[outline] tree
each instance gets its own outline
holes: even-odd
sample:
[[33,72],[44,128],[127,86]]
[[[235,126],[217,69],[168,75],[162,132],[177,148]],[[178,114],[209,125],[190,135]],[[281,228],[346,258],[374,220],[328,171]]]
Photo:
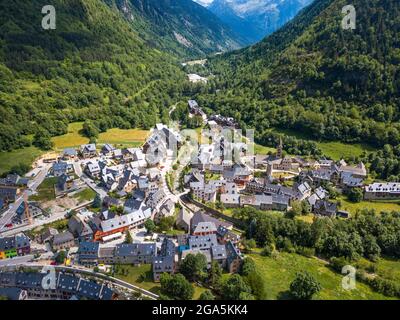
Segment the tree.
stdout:
[[133,239],[129,230],[126,231],[125,243],[127,244],[131,244],[133,243]]
[[159,222],[158,225],[158,226],[161,231],[165,231],[172,230],[170,229],[174,226],[175,220],[174,216],[170,216],[166,217],[162,217]]
[[296,277],[290,285],[290,293],[294,298],[304,300],[308,300],[312,298],[312,296],[321,290],[321,286],[318,281],[314,279],[312,275],[305,271],[296,273]]
[[91,139],[92,138],[98,138],[99,132],[99,130],[91,120],[86,120],[83,125],[83,127],[82,131],[85,136]]
[[268,244],[262,249],[261,254],[263,256],[270,257],[274,251],[274,246],[270,244]]
[[255,300],[255,296],[253,294],[246,292],[241,292],[239,296],[239,300]]
[[362,201],[363,197],[363,190],[360,188],[351,188],[349,192],[348,193],[348,198],[351,202],[358,203]]
[[163,273],[160,278],[161,289],[161,293],[162,293],[172,298],[180,300],[188,300],[192,299],[194,292],[194,288],[184,276],[180,274],[171,275],[167,273]]
[[48,150],[52,149],[54,144],[53,143],[51,140],[51,137],[49,133],[44,129],[39,129],[36,133],[33,140],[33,144],[37,147],[43,150]]
[[203,280],[206,273],[207,265],[207,261],[205,255],[201,254],[202,253],[198,253],[196,254],[188,254],[185,258],[181,263],[180,268],[180,273],[182,273],[187,279],[191,281]]
[[246,257],[243,261],[243,263],[241,269],[241,275],[246,276],[256,271],[256,267],[255,263],[253,259],[249,257]]
[[275,243],[275,239],[273,230],[270,219],[260,216],[260,217],[255,224],[255,232],[254,237],[258,245],[262,247],[266,245],[267,244],[273,244]]
[[294,217],[302,215],[303,211],[303,207],[301,202],[299,201],[293,201],[291,205],[291,209],[287,212],[286,212],[285,216],[288,218],[293,219]]
[[218,262],[216,261],[212,261],[211,267],[209,271],[209,276],[208,281],[212,287],[216,288],[219,287],[221,279],[222,273],[222,269]]
[[247,274],[244,278],[245,282],[248,284],[251,289],[252,294],[256,297],[261,300],[265,298],[266,294],[266,290],[264,277],[257,271]]
[[67,254],[66,256],[66,251],[62,250],[60,251],[59,251],[57,255],[55,260],[57,264],[63,264],[65,261]]
[[242,244],[244,247],[244,251],[248,253],[251,253],[252,249],[256,248],[257,245],[255,240],[253,239],[244,239],[242,240]]
[[241,294],[246,293],[251,294],[251,288],[246,284],[241,276],[237,274],[230,276],[223,284],[221,289],[221,293],[224,299],[227,300],[238,300],[241,298]]
[[10,169],[9,173],[14,174],[16,174],[22,176],[29,172],[31,169],[31,167],[30,166],[26,164],[21,163],[14,166]]
[[379,258],[381,251],[380,247],[379,246],[376,241],[376,238],[373,236],[369,234],[364,237],[363,241],[364,253],[366,257],[373,261],[377,261],[378,257]]
[[102,203],[102,201],[101,197],[97,192],[93,202],[92,207],[95,208],[100,208]]
[[155,225],[153,220],[149,219],[148,218],[145,222],[144,226],[146,229],[147,233],[152,233],[156,229],[156,225]]
[[210,290],[207,290],[202,293],[201,294],[199,298],[199,300],[215,300],[215,297]]

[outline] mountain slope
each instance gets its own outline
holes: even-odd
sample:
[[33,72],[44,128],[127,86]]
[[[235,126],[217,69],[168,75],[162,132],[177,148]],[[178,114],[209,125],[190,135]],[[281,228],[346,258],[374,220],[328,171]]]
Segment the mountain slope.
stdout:
[[267,35],[271,34],[293,18],[300,10],[314,0],[214,0],[207,8],[216,15],[236,32],[246,39],[249,44],[259,41]]
[[134,28],[147,43],[164,51],[168,51],[180,57],[190,57],[203,56],[207,54],[222,51],[237,49],[242,46],[245,42],[241,37],[234,32],[212,13],[198,4],[190,0],[105,0],[109,5],[113,5],[123,12]]
[[220,111],[237,117],[244,125],[257,128],[257,134],[260,140],[266,137],[266,129],[273,127],[298,130],[316,139],[338,140],[350,142],[366,142],[378,146],[386,144],[398,145],[400,141],[399,111],[400,93],[400,3],[396,1],[373,0],[369,1],[357,0],[353,3],[357,11],[357,30],[345,30],[341,29],[342,9],[348,2],[341,0],[317,0],[293,20],[280,30],[253,47],[249,48],[220,57],[213,61],[213,73],[218,74],[217,81],[210,85],[222,91],[214,95],[204,95],[201,101]]
[[91,124],[97,130],[103,131],[111,127],[150,127],[167,115],[167,109],[180,94],[186,83],[185,76],[177,66],[177,62],[168,55],[150,48],[121,16],[119,12],[112,10],[100,0],[53,0],[57,13],[57,30],[42,30],[41,25],[42,16],[41,8],[48,3],[43,0],[34,0],[30,1],[18,0],[12,2],[1,0],[0,5],[0,98],[0,150],[9,150],[30,144],[31,140],[30,136],[35,134],[34,143],[42,147],[49,148],[49,136],[66,133],[68,123],[74,121],[94,120]]

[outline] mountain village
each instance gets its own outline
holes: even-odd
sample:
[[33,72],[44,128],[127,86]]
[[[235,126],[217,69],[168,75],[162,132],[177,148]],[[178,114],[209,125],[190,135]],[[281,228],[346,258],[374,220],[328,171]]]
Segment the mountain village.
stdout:
[[[331,200],[329,189],[333,188],[341,194],[355,188],[363,188],[365,199],[400,199],[400,183],[365,183],[368,173],[364,164],[349,165],[344,160],[337,162],[325,159],[310,159],[284,155],[282,140],[273,154],[255,155],[246,139],[231,139],[222,133],[228,127],[234,137],[238,129],[233,119],[215,115],[208,118],[196,101],[190,100],[187,105],[191,114],[201,116],[208,133],[206,139],[189,151],[189,161],[183,162],[179,154],[189,142],[177,130],[158,123],[143,146],[139,148],[116,149],[113,145],[83,144],[79,149],[67,148],[55,159],[42,159],[27,178],[12,175],[0,180],[1,221],[0,228],[0,266],[7,271],[0,273],[0,292],[11,292],[20,299],[31,297],[49,297],[120,299],[133,290],[151,298],[156,296],[150,292],[105,277],[115,265],[151,265],[152,280],[157,283],[163,273],[177,274],[181,263],[190,253],[205,255],[209,269],[215,261],[228,273],[237,273],[245,257],[241,250],[242,233],[234,218],[225,212],[234,208],[253,207],[259,210],[289,212],[296,203],[315,215],[343,219],[349,218],[351,214],[340,209],[335,201]],[[58,213],[48,213],[40,201],[29,201],[30,197],[38,193],[38,187],[48,178],[52,179],[56,199],[65,199],[85,188],[94,191],[95,196],[79,206],[62,208]],[[37,286],[45,275],[39,273],[32,275],[17,270],[28,267],[35,268],[46,265],[57,267],[57,286],[50,291]],[[104,278],[100,278],[91,284],[89,280],[85,280],[86,274],[102,274]],[[66,220],[65,226],[59,230],[53,226],[59,220]],[[159,233],[154,232],[155,226],[167,223],[167,227]],[[80,293],[83,285],[91,288],[84,294]],[[175,182],[171,181],[170,173],[175,172]],[[40,232],[31,232],[39,227]]]

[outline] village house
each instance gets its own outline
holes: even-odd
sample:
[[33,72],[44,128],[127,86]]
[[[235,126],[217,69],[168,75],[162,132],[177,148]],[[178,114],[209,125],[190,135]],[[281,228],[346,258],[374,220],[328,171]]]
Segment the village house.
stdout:
[[151,264],[157,252],[156,243],[134,243],[132,244],[120,244],[116,245],[115,249],[114,258],[114,264],[131,264],[136,265],[147,264]]
[[88,266],[97,264],[97,260],[99,256],[99,252],[100,244],[99,242],[82,242],[79,244],[79,248],[77,253],[78,255],[78,262],[83,265],[88,265]]
[[167,238],[163,240],[159,254],[153,258],[152,266],[153,276],[153,280],[157,283],[160,279],[161,274],[165,273],[174,274],[176,270],[176,250],[175,245],[173,241]]
[[308,183],[307,182],[303,182],[303,183],[294,185],[294,190],[296,190],[298,192],[299,196],[299,200],[302,201],[307,198],[311,196],[312,190],[312,189]]
[[68,231],[64,231],[64,232],[56,234],[53,237],[51,244],[54,251],[69,249],[70,248],[76,246],[75,239],[72,233]]
[[81,157],[85,159],[90,158],[98,156],[97,155],[96,145],[94,144],[85,144],[87,145],[82,145],[80,148],[80,153]]
[[322,187],[318,187],[314,192],[307,200],[308,203],[311,207],[312,211],[313,211],[315,204],[317,200],[322,200],[328,197],[328,192],[324,189]]
[[195,198],[205,202],[215,202],[216,200],[217,192],[217,188],[214,184],[210,183],[193,182],[189,184],[191,185],[190,186],[192,193]]
[[79,242],[85,241],[91,241],[93,238],[93,232],[89,225],[85,222],[83,218],[78,215],[74,215],[69,219],[68,224],[68,229]]
[[110,144],[106,144],[102,146],[101,153],[104,155],[112,158],[114,155],[115,148]]
[[220,201],[226,209],[227,208],[235,208],[240,207],[241,203],[240,204],[240,199],[241,195],[237,193],[233,194],[232,194],[225,193],[220,195]]
[[210,222],[214,223],[216,227],[222,226],[230,230],[233,228],[233,224],[225,221],[219,220],[207,214],[200,211],[197,211],[193,216],[191,222],[191,232],[196,229],[196,226],[201,222]]
[[100,178],[102,167],[101,167],[99,162],[95,161],[87,163],[87,164],[85,168],[85,173],[87,173],[92,179],[96,179],[95,180]]
[[323,216],[334,217],[332,218],[336,217],[337,209],[337,204],[326,200],[317,200],[315,203],[313,210],[314,214]]
[[219,226],[216,233],[218,242],[220,244],[228,244],[226,243],[230,241],[235,245],[239,243],[240,239],[240,235],[239,235],[228,229],[222,226]]
[[365,200],[377,200],[381,199],[390,200],[395,200],[400,199],[400,183],[398,182],[391,182],[381,183],[377,182],[379,183],[374,183],[366,186],[364,190],[364,196]]
[[31,253],[31,248],[30,239],[22,233],[16,234],[18,235],[2,238],[0,238],[0,260],[11,258],[18,256],[23,256]]
[[184,208],[181,208],[178,214],[176,221],[176,226],[180,229],[182,229],[186,231],[187,233],[190,229],[190,223],[193,216],[193,214],[189,211]]
[[217,229],[214,223],[212,222],[199,222],[196,226],[192,232],[192,235],[199,236],[203,236],[217,233]]
[[73,160],[77,158],[77,151],[73,148],[67,148],[63,150],[62,157],[63,160]]
[[141,227],[147,219],[151,217],[151,208],[143,208],[127,214],[120,216],[115,216],[114,218],[103,221],[96,221],[96,219],[92,220],[91,226],[94,233],[94,241],[103,241],[105,242],[110,241],[116,238],[120,238],[125,231],[131,229]]
[[158,211],[159,212],[156,212],[154,219],[157,222],[159,222],[162,218],[167,217],[174,216],[175,204],[171,199],[167,199],[167,200],[163,202]]
[[69,174],[73,172],[74,170],[73,166],[72,165],[67,163],[67,162],[60,161],[58,162],[53,163],[51,170],[51,174],[55,177],[57,177],[61,176],[65,174]]
[[193,100],[189,100],[188,103],[189,108],[189,112],[194,115],[199,116],[203,119],[204,123],[207,119],[207,115],[204,112],[199,106],[197,102],[198,101]]
[[367,177],[367,171],[365,166],[364,163],[360,162],[357,166],[348,166],[346,162],[342,161],[341,163],[342,163],[340,167],[339,166],[339,171],[342,175],[344,173],[349,174],[355,178],[359,178],[364,179]]
[[66,174],[63,174],[57,178],[56,189],[56,194],[63,194],[72,191],[75,187],[74,181],[73,177]]
[[243,263],[243,257],[240,251],[237,246],[230,241],[229,240],[226,244],[226,256],[227,254],[226,263],[226,267],[229,273],[238,273],[240,270]]
[[55,288],[49,289],[42,285],[46,273],[36,272],[21,272],[9,271],[0,273],[0,288],[7,288],[24,290],[29,299],[42,300],[68,300],[73,298],[78,299],[103,300],[114,300],[118,295],[105,284],[100,284],[92,280],[88,280],[72,274],[64,274],[56,271]]

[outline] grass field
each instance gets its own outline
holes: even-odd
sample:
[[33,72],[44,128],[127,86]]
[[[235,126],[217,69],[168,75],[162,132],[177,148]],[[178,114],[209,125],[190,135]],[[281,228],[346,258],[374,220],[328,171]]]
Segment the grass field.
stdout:
[[153,282],[151,266],[149,263],[144,265],[138,266],[126,265],[118,266],[117,271],[114,276],[117,278],[152,292],[156,294],[160,294],[160,284]]
[[387,258],[383,258],[385,259],[379,259],[379,261],[375,264],[377,265],[377,269],[376,273],[383,278],[395,281],[399,283],[400,283],[400,261]]
[[373,147],[363,144],[347,144],[339,142],[317,142],[318,146],[326,156],[331,158],[335,160],[340,160],[341,158],[345,158],[353,156],[361,156],[364,151],[374,151]]
[[257,155],[266,155],[270,152],[274,153],[276,152],[276,148],[273,148],[260,145],[255,143],[254,146],[254,153]]
[[8,171],[14,166],[22,163],[27,165],[31,166],[35,159],[44,153],[36,147],[30,147],[26,148],[10,151],[12,152],[0,152],[0,174]]
[[[151,266],[152,265],[146,264],[141,266],[123,265],[117,267],[118,272],[116,272],[114,276],[117,278],[152,292],[156,294],[160,294],[160,284],[153,282]],[[192,285],[194,286],[194,292],[193,299],[196,300],[200,297],[201,293],[207,289],[196,285]]]
[[341,286],[342,276],[334,272],[326,266],[324,262],[315,258],[307,258],[296,254],[280,253],[277,258],[263,257],[258,254],[252,254],[250,255],[254,260],[258,269],[264,276],[267,294],[266,299],[283,299],[287,298],[287,292],[297,272],[302,271],[307,271],[313,275],[321,285],[323,289],[313,298],[319,300],[380,300],[389,298],[381,294],[373,292],[369,286],[358,282],[356,289],[349,291],[344,290]]
[[298,132],[294,130],[284,129],[274,129],[271,131],[278,133],[284,134],[289,136],[293,136],[299,139],[307,140],[316,142],[319,148],[321,149],[325,156],[332,158],[334,160],[339,160],[342,158],[353,156],[359,156],[365,151],[374,151],[374,148],[365,144],[351,144],[339,142],[325,142],[317,141],[311,138],[306,134],[302,132]]
[[37,194],[30,197],[29,200],[38,201],[42,201],[44,202],[53,200],[56,198],[55,193],[54,185],[56,184],[57,180],[57,178],[53,177],[51,178],[46,178],[38,188],[37,190]]
[[105,143],[118,144],[136,146],[141,146],[149,135],[149,130],[133,129],[124,130],[115,128],[109,130],[106,132],[99,135],[98,143]]
[[363,201],[359,203],[353,203],[349,201],[344,197],[340,197],[341,205],[342,203],[341,209],[349,212],[353,214],[354,214],[358,211],[365,209],[373,209],[378,213],[382,212],[383,211],[400,211],[400,202],[381,202],[376,201],[372,202],[368,201]]
[[[149,130],[133,129],[128,129],[126,130],[115,128],[100,134],[97,142],[101,144],[108,143],[115,144],[119,144],[123,146],[130,146],[134,147],[142,145],[144,141],[145,141],[149,134]],[[80,131],[82,130],[83,122],[77,122],[69,124],[68,129],[68,133],[64,135],[53,137],[52,140],[54,143],[54,148],[57,150],[61,150],[68,147],[77,147],[83,144],[89,143],[89,139],[83,136]]]
[[54,144],[54,148],[57,150],[61,150],[68,147],[77,147],[83,144],[85,144],[89,143],[89,138],[85,137],[80,134],[80,130],[82,129],[83,123],[84,122],[75,122],[77,123],[73,123],[69,124],[68,129],[68,133],[60,136],[54,137],[53,136],[52,140]]
[[74,197],[75,198],[81,203],[84,202],[94,200],[96,194],[91,188],[87,188],[75,194]]

